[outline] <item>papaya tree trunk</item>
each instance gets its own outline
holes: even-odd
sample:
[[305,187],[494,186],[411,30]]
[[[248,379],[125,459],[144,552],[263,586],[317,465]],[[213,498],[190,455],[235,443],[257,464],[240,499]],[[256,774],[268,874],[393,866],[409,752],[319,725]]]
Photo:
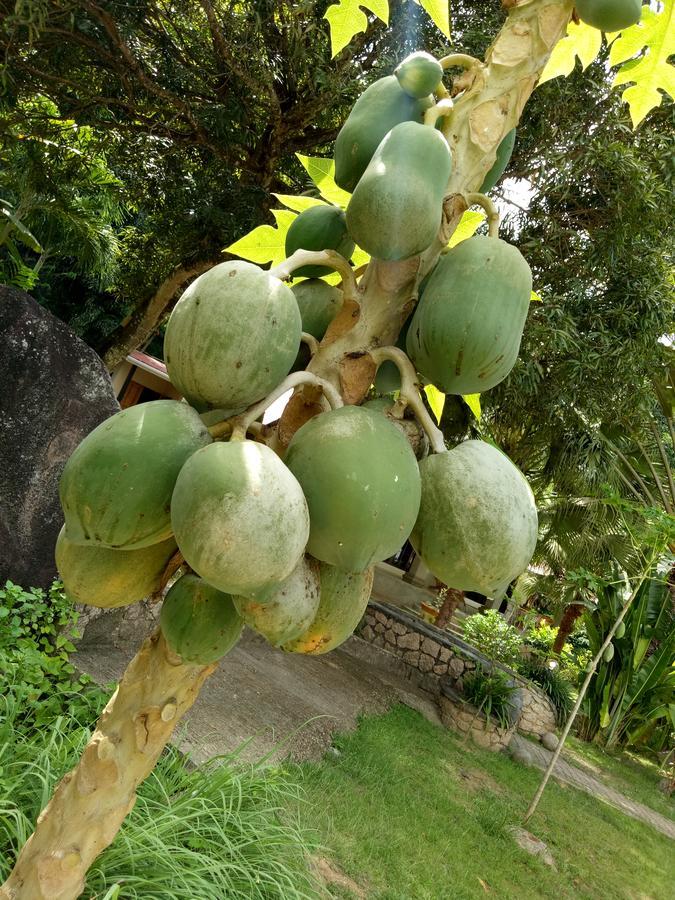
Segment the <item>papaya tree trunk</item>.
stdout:
[[558,655],[562,652],[562,650],[573,630],[576,622],[585,608],[580,604],[573,603],[566,606],[552,647],[552,653]]
[[103,712],[78,764],[61,779],[49,803],[39,816],[35,830],[22,849],[12,872],[0,891],[1,900],[65,900],[79,896],[84,888],[86,872],[95,859],[114,839],[124,819],[135,803],[137,787],[151,772],[180,719],[196,700],[204,680],[216,667],[185,664],[170,651],[159,631],[146,640],[128,667],[118,688]]
[[[376,369],[368,351],[394,343],[403,322],[416,303],[418,284],[436,261],[469,204],[463,193],[476,191],[493,164],[500,141],[515,126],[556,43],[563,37],[573,9],[573,0],[501,0],[509,15],[482,63],[478,61],[460,76],[461,88],[448,132],[454,166],[447,189],[442,227],[433,245],[422,255],[400,262],[371,261],[358,285],[358,303],[344,304],[307,368],[339,389],[346,403],[359,403],[367,391]],[[160,635],[149,638],[128,668],[75,769],[61,781],[5,884],[0,889],[0,900],[71,900],[82,892],[87,868],[113,839],[134,802],[137,785],[150,773],[183,713],[191,706],[212,667],[189,666],[172,657]],[[147,308],[131,321],[104,359],[111,368],[153,331],[180,286],[211,265],[205,262],[190,269],[179,269],[163,284]],[[290,435],[297,427],[297,406],[291,400],[281,421]]]
[[445,597],[435,621],[437,627],[443,629],[451,622],[457,608],[464,598],[464,591],[448,588],[447,593]]

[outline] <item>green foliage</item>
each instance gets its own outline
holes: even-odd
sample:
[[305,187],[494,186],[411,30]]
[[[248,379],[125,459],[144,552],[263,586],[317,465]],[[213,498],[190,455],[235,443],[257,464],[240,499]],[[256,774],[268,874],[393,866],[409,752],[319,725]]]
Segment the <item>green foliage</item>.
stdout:
[[574,702],[572,692],[572,687],[558,667],[552,668],[547,665],[545,661],[536,658],[529,660],[523,660],[518,667],[520,674],[539,685],[549,698],[555,708],[557,725],[561,726],[565,723],[571,711]]
[[498,670],[486,671],[478,666],[475,671],[464,678],[462,692],[465,698],[485,715],[488,725],[495,718],[498,726],[503,729],[507,729],[511,725],[513,710],[511,699],[515,689],[515,685],[509,682],[505,674]]
[[490,659],[508,666],[516,665],[520,657],[520,652],[523,640],[519,631],[507,623],[501,615],[495,610],[488,610],[484,613],[473,615],[463,621],[462,626],[464,639]]
[[[567,683],[573,686],[577,686],[591,657],[584,624],[578,620],[572,633],[565,644],[557,660],[559,666],[555,671],[560,673]],[[533,650],[532,659],[532,665],[541,666],[551,658],[553,645],[557,634],[557,628],[544,622],[540,624],[531,626],[524,632],[524,644]],[[530,663],[526,658],[519,666],[519,670],[527,677],[533,677],[526,673]]]

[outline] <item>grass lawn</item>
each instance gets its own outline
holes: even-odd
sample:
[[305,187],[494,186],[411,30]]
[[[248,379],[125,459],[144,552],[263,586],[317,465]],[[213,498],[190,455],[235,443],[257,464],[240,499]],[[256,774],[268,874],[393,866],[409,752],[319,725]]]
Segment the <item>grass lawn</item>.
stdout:
[[314,829],[330,863],[361,887],[362,892],[337,884],[330,886],[330,895],[337,898],[365,897],[372,900],[459,900],[489,896],[500,898],[577,898],[661,900],[672,897],[675,880],[675,845],[667,837],[578,791],[551,783],[528,829],[547,843],[557,865],[557,872],[516,847],[507,827],[520,821],[542,775],[538,771],[524,768],[504,755],[486,752],[431,724],[414,711],[400,705],[383,716],[364,718],[356,732],[338,738],[335,743],[340,755],[301,767],[308,801],[302,810],[302,820]]

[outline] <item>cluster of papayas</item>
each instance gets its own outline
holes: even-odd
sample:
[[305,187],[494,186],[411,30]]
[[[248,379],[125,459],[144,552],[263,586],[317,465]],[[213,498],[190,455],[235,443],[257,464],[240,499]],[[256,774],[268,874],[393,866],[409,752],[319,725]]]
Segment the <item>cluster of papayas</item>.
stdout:
[[599,30],[610,33],[625,29],[639,22],[642,14],[642,0],[575,0],[576,11],[583,22]]

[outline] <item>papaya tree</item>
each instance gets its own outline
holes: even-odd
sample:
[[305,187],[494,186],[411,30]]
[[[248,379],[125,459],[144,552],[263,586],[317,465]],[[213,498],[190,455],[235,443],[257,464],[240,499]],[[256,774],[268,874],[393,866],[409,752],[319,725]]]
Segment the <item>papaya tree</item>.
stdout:
[[[76,897],[82,892],[88,867],[114,838],[173,731],[221,657],[235,644],[244,621],[286,652],[321,655],[349,637],[368,604],[374,564],[392,555],[408,537],[439,580],[459,590],[501,591],[528,566],[537,538],[537,513],[531,489],[518,468],[497,447],[477,439],[448,448],[419,391],[427,381],[429,402],[438,410],[443,393],[472,396],[505,380],[517,356],[532,290],[531,271],[519,250],[499,238],[499,213],[487,192],[503,171],[514,127],[574,15],[573,0],[502,0],[506,18],[482,59],[458,52],[437,58],[419,50],[364,90],[336,138],[334,162],[304,160],[324,197],[281,197],[288,209],[276,218],[287,227],[251,234],[228,249],[254,260],[221,262],[196,278],[178,302],[167,326],[165,356],[169,374],[188,402],[158,401],[124,410],[100,425],[79,445],[66,465],[60,487],[65,523],[57,551],[60,572],[69,594],[97,606],[117,606],[168,587],[157,631],[145,640],[104,711],[79,762],[60,782],[0,892],[8,900]],[[606,30],[630,29],[641,17],[638,3],[587,1],[579,13]],[[369,24],[357,3],[341,0],[327,10],[335,52]],[[379,368],[387,362],[398,370],[398,397],[384,408],[364,403]],[[293,394],[278,422],[271,426],[260,421],[266,409],[289,390]],[[104,7],[88,3],[108,29],[114,28]],[[362,3],[381,17],[389,5]],[[481,220],[487,219],[487,234],[472,235]],[[301,343],[310,359],[302,369]],[[399,336],[409,319],[405,343]]]

